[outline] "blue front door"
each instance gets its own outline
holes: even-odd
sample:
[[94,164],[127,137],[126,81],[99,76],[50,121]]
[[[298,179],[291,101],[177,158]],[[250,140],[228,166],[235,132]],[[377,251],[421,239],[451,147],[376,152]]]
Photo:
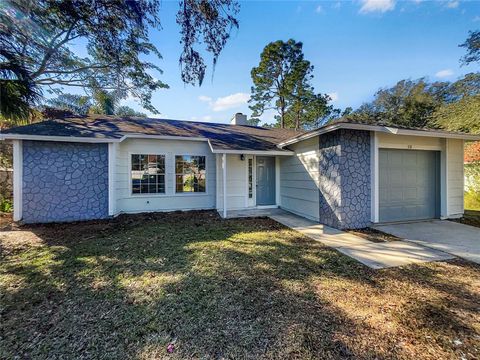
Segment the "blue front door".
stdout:
[[257,205],[275,205],[276,201],[275,196],[275,157],[256,157],[256,177],[257,181],[256,196],[256,201]]

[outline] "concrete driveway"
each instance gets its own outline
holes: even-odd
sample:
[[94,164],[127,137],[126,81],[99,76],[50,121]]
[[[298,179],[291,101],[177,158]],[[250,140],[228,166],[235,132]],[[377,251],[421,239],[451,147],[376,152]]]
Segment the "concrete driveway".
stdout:
[[418,244],[446,252],[480,264],[480,228],[466,225],[450,221],[438,220],[431,221],[383,225],[377,225],[374,228],[379,230]]
[[424,246],[405,241],[394,241],[382,243],[375,243],[352,234],[328,227],[328,226],[309,220],[287,212],[282,209],[268,216],[274,220],[284,225],[302,233],[306,236],[327,246],[331,247],[373,269],[380,269],[433,261],[441,261],[455,258],[450,254]]

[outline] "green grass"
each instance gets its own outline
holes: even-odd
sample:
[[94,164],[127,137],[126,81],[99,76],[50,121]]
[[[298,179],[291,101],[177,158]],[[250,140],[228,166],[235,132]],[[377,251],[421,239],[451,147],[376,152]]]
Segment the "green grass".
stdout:
[[[480,354],[479,283],[480,267],[464,261],[432,263],[379,271],[373,271],[337,252],[267,219],[220,220],[214,212],[182,213],[123,216],[111,221],[26,227],[0,232],[0,358],[17,358],[188,359],[265,358],[269,359],[368,358],[478,358]],[[174,352],[168,355],[166,347],[174,343]]]
[[480,193],[479,193],[472,191],[468,191],[470,192],[465,192],[464,197],[464,199],[465,209],[469,210],[473,210],[480,211]]

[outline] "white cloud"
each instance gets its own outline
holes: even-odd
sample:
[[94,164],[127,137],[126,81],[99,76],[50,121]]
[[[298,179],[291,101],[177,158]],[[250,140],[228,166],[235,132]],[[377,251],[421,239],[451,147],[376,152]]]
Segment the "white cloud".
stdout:
[[212,116],[208,115],[204,116],[202,118],[203,121],[210,121],[212,120]]
[[322,13],[323,11],[323,9],[321,5],[318,5],[315,10],[316,13]]
[[447,8],[452,8],[450,9],[457,8],[459,5],[459,0],[452,0],[454,1],[449,1],[446,5]]
[[393,10],[395,7],[396,1],[394,0],[362,0],[362,4],[363,4],[359,12],[363,14],[374,12],[378,12],[385,13],[385,12]]
[[202,95],[198,97],[199,100],[203,102],[211,102],[212,100],[212,98],[204,95]]
[[246,93],[236,93],[234,94],[217,98],[216,100],[210,103],[210,105],[213,111],[217,112],[226,110],[238,107],[247,103],[250,98],[250,95]]
[[327,94],[330,98],[332,102],[334,102],[338,101],[339,97],[338,92],[332,92]]
[[455,73],[450,69],[443,69],[445,70],[441,70],[436,73],[435,76],[439,78],[444,78],[452,76]]
[[267,110],[259,117],[260,121],[260,125],[265,123],[269,124],[273,124],[276,122],[275,117],[277,115],[278,115],[277,111],[273,110],[274,109],[270,109],[268,110]]

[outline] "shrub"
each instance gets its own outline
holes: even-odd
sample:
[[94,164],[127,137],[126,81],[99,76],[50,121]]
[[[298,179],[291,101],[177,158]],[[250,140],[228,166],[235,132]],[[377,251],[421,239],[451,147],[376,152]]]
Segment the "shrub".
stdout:
[[476,163],[465,164],[465,208],[472,210],[480,210],[480,162],[474,162]]
[[13,210],[13,206],[11,201],[7,199],[2,199],[0,202],[0,212],[10,212]]

